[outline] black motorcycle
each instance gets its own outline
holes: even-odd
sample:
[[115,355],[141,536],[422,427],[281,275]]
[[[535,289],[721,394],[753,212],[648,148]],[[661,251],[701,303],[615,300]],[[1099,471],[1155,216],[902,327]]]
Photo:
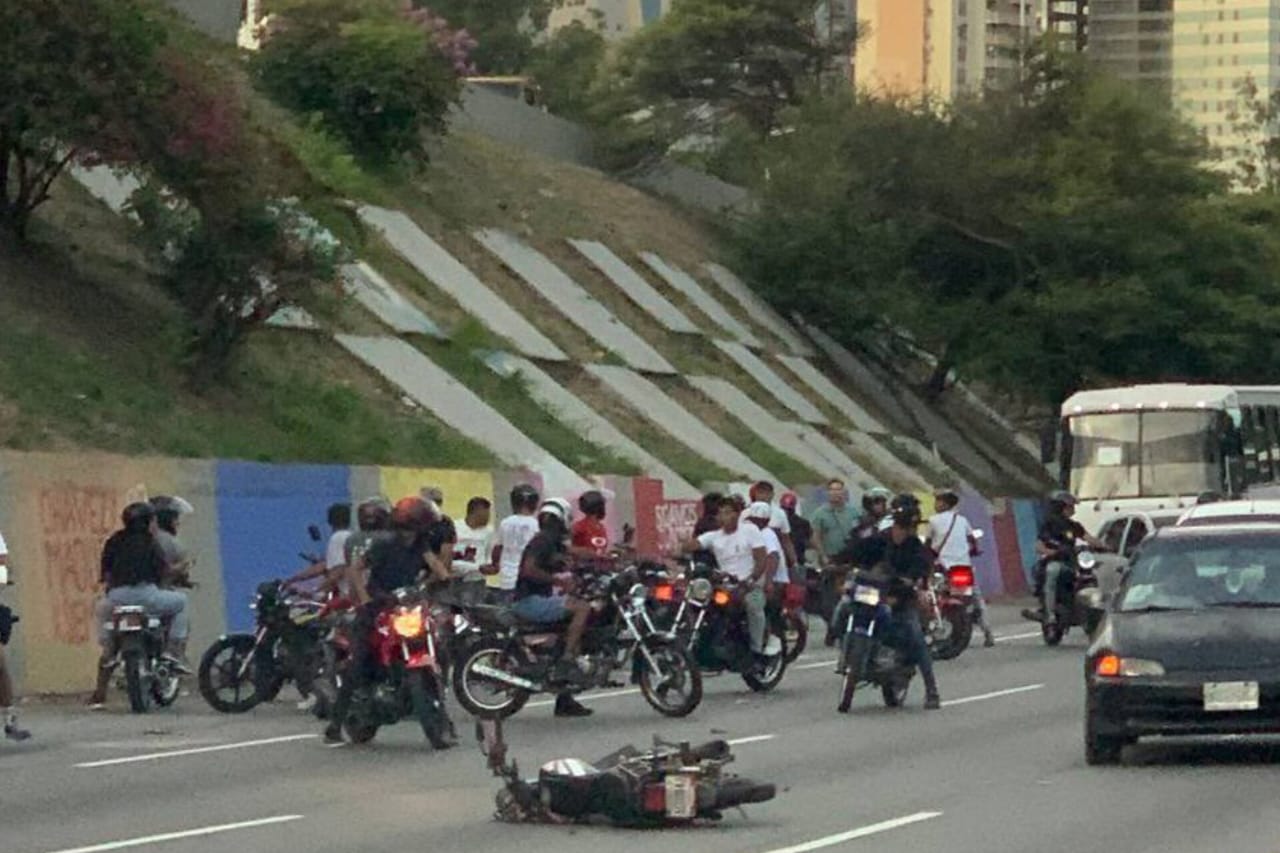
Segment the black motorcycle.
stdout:
[[167,631],[160,618],[148,614],[143,606],[114,606],[104,627],[108,638],[108,654],[105,669],[121,678],[133,713],[147,713],[153,706],[166,707],[176,701],[180,691],[180,675],[171,660],[163,654],[166,645]]
[[684,643],[693,659],[702,670],[713,673],[737,672],[754,692],[769,692],[781,682],[788,664],[786,635],[776,621],[767,619],[763,665],[759,665],[751,649],[746,616],[741,601],[743,586],[737,579],[701,564],[694,564],[671,632]]
[[[915,666],[907,662],[906,655],[888,642],[892,623],[890,602],[894,597],[914,594],[913,589],[896,584],[892,579],[878,573],[858,571],[854,573],[850,586],[850,603],[843,628],[841,663],[843,674],[839,711],[844,714],[849,711],[856,687],[861,683],[879,687],[886,707],[899,707],[903,704],[915,671]],[[914,614],[906,614],[901,618],[916,618]]]
[[[286,684],[292,682],[304,698],[312,694],[317,674],[324,668],[323,640],[326,629],[317,618],[324,606],[322,602],[288,592],[279,579],[260,584],[252,607],[256,614],[257,626],[254,633],[225,634],[215,641],[204,654],[198,668],[199,692],[214,710],[225,713],[244,713],[261,703],[273,701]],[[324,704],[322,691],[316,694],[318,703]],[[323,716],[324,708],[316,710]]]
[[[1045,596],[1040,596],[1040,611],[1022,611],[1024,618],[1040,623],[1044,642],[1049,646],[1058,646],[1072,627],[1083,626],[1087,634],[1092,635],[1100,622],[1101,612],[1087,608],[1078,599],[1081,591],[1099,586],[1096,571],[1098,560],[1086,542],[1081,541],[1070,547],[1063,547],[1058,554],[1048,559],[1063,562],[1063,568],[1058,577],[1054,614],[1045,614]],[[1036,567],[1038,572],[1046,572],[1046,560]]]

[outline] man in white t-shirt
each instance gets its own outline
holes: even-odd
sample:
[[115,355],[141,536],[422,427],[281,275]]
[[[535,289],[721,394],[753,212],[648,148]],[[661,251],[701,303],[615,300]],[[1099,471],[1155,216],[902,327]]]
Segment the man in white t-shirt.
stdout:
[[[754,503],[760,502],[770,506],[770,516],[768,526],[776,532],[783,551],[785,567],[794,568],[799,564],[791,538],[791,527],[786,512],[780,507],[773,504],[774,494],[774,485],[768,481],[760,481],[752,485],[749,491],[749,502]],[[745,520],[748,516],[745,508],[741,517]]]
[[772,526],[772,521],[775,509],[765,502],[755,502],[749,506],[745,512],[746,519],[760,530],[765,543],[766,555],[766,598],[773,596],[779,584],[784,587],[790,580],[784,551],[778,534]]
[[[16,708],[16,698],[11,675],[8,670],[6,647],[14,618],[11,611],[0,603],[0,719],[5,737],[18,742],[29,739],[30,733],[19,726]],[[8,550],[2,534],[0,534],[0,588],[9,583],[8,566]]]
[[[968,519],[958,511],[959,497],[956,491],[951,489],[940,489],[935,494],[935,514],[929,519],[926,543],[937,555],[938,561],[946,570],[957,566],[972,567],[972,558],[976,543],[972,526]],[[984,633],[986,647],[994,646],[994,638],[987,619],[987,607],[975,576],[973,588],[978,625]]]
[[490,547],[494,532],[491,523],[491,502],[486,498],[477,496],[470,499],[467,505],[465,518],[457,527],[457,541],[454,547],[454,555],[452,567],[455,576],[464,580],[483,580],[481,566],[487,564]]
[[332,576],[347,564],[346,555],[346,544],[351,535],[351,505],[346,503],[338,503],[330,506],[327,515],[327,520],[332,532],[326,547],[325,564],[326,571]]
[[508,604],[513,600],[523,554],[527,546],[539,530],[536,514],[540,500],[539,492],[532,485],[520,484],[513,488],[510,495],[512,513],[501,522],[493,540],[493,548],[487,577],[495,600]]
[[686,551],[705,549],[713,552],[720,570],[743,581],[746,590],[743,600],[752,650],[757,656],[763,652],[766,627],[765,596],[762,587],[767,577],[767,549],[765,539],[759,528],[750,523],[742,523],[739,513],[732,503],[726,501],[721,507],[719,515],[721,525],[720,529],[707,532],[686,543]]

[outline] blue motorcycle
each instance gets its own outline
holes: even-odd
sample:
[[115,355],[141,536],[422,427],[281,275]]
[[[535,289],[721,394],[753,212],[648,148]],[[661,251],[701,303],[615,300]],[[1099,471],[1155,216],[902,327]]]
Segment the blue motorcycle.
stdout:
[[842,691],[838,711],[848,713],[856,689],[860,684],[878,686],[887,707],[900,707],[904,702],[916,668],[893,643],[894,622],[889,604],[895,598],[913,594],[913,590],[886,576],[873,572],[858,571],[851,579],[843,615],[841,650]]

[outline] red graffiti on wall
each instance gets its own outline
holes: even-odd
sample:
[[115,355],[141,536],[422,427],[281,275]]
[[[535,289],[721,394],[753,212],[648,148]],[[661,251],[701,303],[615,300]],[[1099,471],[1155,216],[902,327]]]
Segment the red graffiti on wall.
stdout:
[[101,548],[105,540],[117,526],[121,490],[99,486],[83,486],[67,483],[57,483],[41,490],[39,496],[39,519],[44,568],[43,575],[48,592],[49,620],[55,641],[76,645],[90,642],[94,600],[97,596]]
[[679,552],[683,543],[691,537],[700,513],[700,502],[693,500],[671,500],[658,502],[654,506],[654,516],[657,535],[657,542],[660,552],[666,554],[675,554]]

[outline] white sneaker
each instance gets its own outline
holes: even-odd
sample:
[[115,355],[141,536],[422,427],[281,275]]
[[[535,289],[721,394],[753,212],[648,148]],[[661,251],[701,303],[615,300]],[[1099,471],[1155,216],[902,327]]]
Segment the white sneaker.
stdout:
[[303,712],[308,712],[314,709],[317,702],[317,697],[313,694],[296,703],[297,710]]

